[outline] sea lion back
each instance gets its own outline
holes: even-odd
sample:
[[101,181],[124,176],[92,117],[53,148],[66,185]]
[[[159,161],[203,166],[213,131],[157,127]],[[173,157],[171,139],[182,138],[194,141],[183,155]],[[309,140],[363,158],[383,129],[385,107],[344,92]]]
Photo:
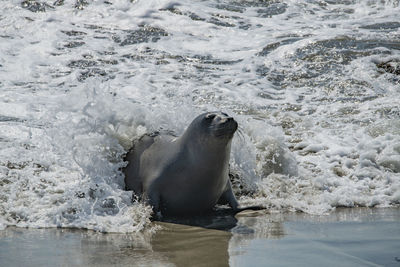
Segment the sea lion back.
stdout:
[[136,195],[140,197],[143,192],[142,176],[140,178],[140,160],[143,153],[146,150],[154,143],[155,139],[158,134],[147,134],[142,136],[142,137],[135,141],[132,147],[125,156],[124,161],[128,161],[128,165],[122,170],[125,176],[125,190],[133,190]]

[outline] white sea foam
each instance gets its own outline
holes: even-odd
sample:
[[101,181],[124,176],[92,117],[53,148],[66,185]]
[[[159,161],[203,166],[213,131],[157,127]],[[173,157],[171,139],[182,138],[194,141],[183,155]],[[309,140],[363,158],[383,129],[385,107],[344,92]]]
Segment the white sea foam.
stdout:
[[257,203],[276,210],[297,210],[320,214],[341,206],[390,206],[400,204],[400,78],[381,63],[400,60],[400,27],[398,23],[399,1],[342,1],[338,4],[322,1],[269,1],[157,1],[91,1],[80,9],[71,0],[60,6],[53,6],[53,1],[38,1],[45,11],[33,12],[35,7],[14,0],[3,3],[0,17],[0,229],[10,225],[34,227],[78,227],[107,231],[127,232],[140,231],[149,225],[150,208],[132,203],[130,193],[125,191],[121,169],[125,164],[122,159],[132,140],[146,132],[162,129],[172,130],[180,135],[194,117],[206,110],[224,110],[238,119],[241,133],[233,141],[231,168],[242,177],[242,182],[257,188],[254,196],[240,196],[241,203]]

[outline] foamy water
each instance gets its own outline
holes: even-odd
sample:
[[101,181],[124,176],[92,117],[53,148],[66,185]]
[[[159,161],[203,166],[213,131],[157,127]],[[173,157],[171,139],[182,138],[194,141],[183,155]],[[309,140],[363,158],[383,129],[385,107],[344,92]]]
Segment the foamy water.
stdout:
[[0,16],[0,229],[10,225],[25,227],[78,227],[110,232],[129,232],[140,231],[149,225],[150,208],[140,204],[131,204],[131,194],[125,191],[121,169],[125,164],[122,159],[132,140],[149,131],[164,129],[182,133],[191,120],[203,111],[222,110],[230,114],[239,122],[241,134],[235,137],[232,149],[231,167],[244,187],[256,190],[251,196],[237,193],[242,204],[257,203],[275,211],[298,210],[315,214],[326,213],[339,206],[391,206],[400,204],[400,9],[398,1],[224,1],[117,1],[3,1]]

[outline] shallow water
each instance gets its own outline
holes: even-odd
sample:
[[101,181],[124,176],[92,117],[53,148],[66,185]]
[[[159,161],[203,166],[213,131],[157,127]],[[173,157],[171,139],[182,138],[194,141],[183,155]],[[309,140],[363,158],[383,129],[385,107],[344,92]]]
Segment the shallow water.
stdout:
[[340,209],[327,216],[319,216],[293,213],[282,215],[259,217],[255,219],[246,218],[238,220],[248,227],[254,229],[254,233],[246,238],[234,235],[230,242],[230,266],[288,266],[292,265],[301,266],[319,265],[328,266],[398,266],[400,261],[399,252],[400,246],[399,238],[400,228],[398,223],[399,219],[399,209]]
[[340,207],[374,206],[383,207],[400,205],[400,93],[399,72],[400,25],[398,21],[399,1],[256,1],[221,0],[197,1],[101,1],[31,1],[12,0],[3,2],[0,18],[0,229],[10,225],[22,227],[72,227],[92,229],[105,232],[137,232],[149,226],[150,208],[132,203],[130,193],[124,191],[123,176],[119,169],[125,165],[122,159],[133,139],[147,132],[164,129],[182,133],[192,119],[203,111],[222,110],[230,114],[239,122],[241,134],[235,137],[232,149],[231,168],[241,186],[236,193],[243,204],[259,204],[278,212],[299,210],[311,214],[322,214]]
[[239,225],[231,232],[167,223],[157,223],[158,230],[155,234],[143,233],[135,233],[124,234],[110,233],[104,234],[87,230],[71,229],[30,229],[10,227],[0,232],[0,262],[5,266],[18,266],[31,265],[35,266],[52,265],[81,266],[222,266],[286,266],[290,265],[303,266],[317,265],[330,266],[398,266],[400,259],[400,229],[398,223],[400,219],[400,209],[342,209],[329,215],[315,216],[302,213],[285,213],[267,214],[260,212],[244,212],[238,216]]

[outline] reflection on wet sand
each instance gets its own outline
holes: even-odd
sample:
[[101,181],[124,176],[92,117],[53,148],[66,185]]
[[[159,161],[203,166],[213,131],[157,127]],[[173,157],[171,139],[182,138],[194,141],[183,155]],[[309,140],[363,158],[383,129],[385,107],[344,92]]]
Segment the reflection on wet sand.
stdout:
[[232,235],[230,232],[175,224],[167,223],[157,223],[162,226],[162,231],[158,231],[154,236],[151,243],[153,251],[165,256],[168,260],[170,262],[176,266],[229,266],[229,258],[228,247],[229,241]]
[[232,235],[231,231],[237,227],[237,219],[230,209],[220,209],[206,215],[182,218],[163,218],[163,222],[154,223],[161,228],[153,237],[151,242],[153,251],[161,254],[168,258],[168,261],[172,263],[176,266],[229,266],[229,252],[228,248]]
[[232,234],[226,231],[222,231],[176,224],[161,222],[156,222],[158,230],[153,234],[137,234],[133,235],[111,234],[101,234],[93,233],[86,236],[81,242],[81,249],[80,254],[83,263],[93,266],[106,265],[116,265],[153,266],[193,266],[228,266],[229,260],[228,245]]

